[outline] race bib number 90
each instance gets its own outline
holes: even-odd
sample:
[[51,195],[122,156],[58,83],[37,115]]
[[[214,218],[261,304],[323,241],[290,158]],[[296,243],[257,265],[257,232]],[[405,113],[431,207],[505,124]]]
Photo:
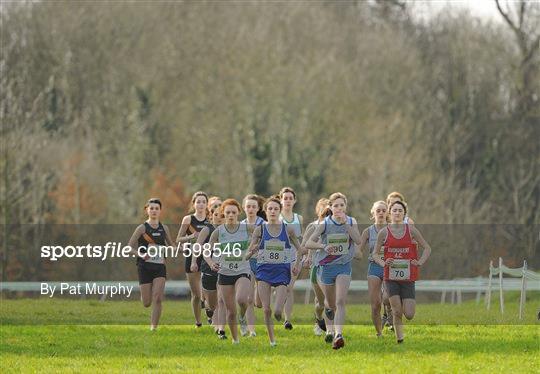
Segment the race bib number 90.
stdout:
[[394,259],[392,264],[389,269],[389,279],[396,281],[406,281],[410,280],[410,259]]
[[349,253],[349,235],[347,234],[329,234],[327,237],[327,243],[329,246],[333,246],[335,251],[332,255],[344,255]]

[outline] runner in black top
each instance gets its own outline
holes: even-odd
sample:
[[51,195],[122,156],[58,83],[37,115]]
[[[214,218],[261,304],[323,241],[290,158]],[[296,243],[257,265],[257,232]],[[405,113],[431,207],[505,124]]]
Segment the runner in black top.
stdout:
[[142,302],[145,307],[153,306],[151,317],[151,330],[156,330],[158,325],[162,309],[162,303],[166,278],[165,254],[162,248],[161,252],[159,246],[169,245],[173,246],[169,230],[167,226],[160,223],[159,218],[161,211],[161,203],[159,199],[154,198],[149,200],[145,205],[145,210],[149,218],[146,222],[138,226],[129,241],[129,245],[132,249],[132,253],[137,253],[137,262],[139,282]]
[[191,200],[192,206],[191,211],[195,213],[183,217],[178,235],[177,234],[176,243],[190,243],[189,247],[184,245],[184,249],[190,248],[184,251],[184,255],[186,259],[185,264],[185,269],[191,292],[191,300],[192,308],[195,319],[196,326],[201,328],[201,277],[200,268],[202,257],[198,257],[194,263],[191,247],[196,241],[200,231],[209,224],[207,217],[207,213],[208,197],[206,193],[199,191],[193,195]]

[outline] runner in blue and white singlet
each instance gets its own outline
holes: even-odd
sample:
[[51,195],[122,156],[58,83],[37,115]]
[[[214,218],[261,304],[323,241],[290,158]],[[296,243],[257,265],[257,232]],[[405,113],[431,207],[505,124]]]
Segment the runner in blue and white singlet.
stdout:
[[384,258],[384,254],[382,248],[375,249],[378,233],[382,228],[386,227],[387,221],[387,206],[385,202],[381,200],[374,203],[371,209],[371,219],[376,221],[362,232],[360,250],[362,251],[366,246],[370,248],[368,258],[369,262],[367,278],[368,282],[368,290],[371,306],[371,316],[378,337],[382,336],[382,330],[388,318],[386,314],[381,320],[381,305],[384,299],[385,305],[390,309],[388,298],[385,293],[383,297],[383,276],[384,268],[374,261],[374,257]]
[[[240,327],[242,336],[248,335],[252,337],[256,336],[255,325],[255,319],[254,306],[262,307],[260,301],[258,298],[255,275],[257,267],[257,259],[253,256],[249,261],[252,275],[251,280],[251,287],[248,299],[248,307],[246,313],[246,321],[241,321]],[[258,195],[254,194],[247,194],[242,201],[242,206],[247,217],[241,221],[241,224],[253,226],[253,228],[261,225],[265,220],[258,214],[262,214],[262,206],[264,202],[264,199]]]
[[[280,215],[280,220],[293,228],[294,235],[301,243],[302,239],[302,232],[303,216],[293,212],[293,210],[297,200],[295,191],[290,187],[285,187],[280,190],[279,196],[282,204],[282,211]],[[291,322],[292,316],[292,311],[294,303],[294,285],[298,275],[291,274],[291,280],[288,286],[287,295],[284,311],[285,318],[284,325],[285,329],[291,330],[293,326]],[[296,252],[300,248],[294,248],[293,244],[292,261],[293,265],[297,259]],[[300,257],[298,260],[303,260]]]
[[[291,245],[294,244],[296,248],[300,248],[300,244],[294,233],[292,228],[279,221],[279,215],[281,211],[281,200],[277,197],[270,197],[263,206],[267,217],[267,222],[255,228],[250,246],[250,253],[248,257],[256,255],[257,261],[257,269],[256,274],[258,291],[263,308],[265,322],[271,346],[276,346],[272,316],[272,310],[270,304],[272,287],[276,287],[276,296],[274,317],[280,322],[287,293],[287,287],[291,278]],[[300,261],[293,266],[292,274],[297,274],[300,270]]]
[[[343,326],[345,319],[345,302],[351,279],[351,259],[361,257],[353,243],[361,245],[361,236],[358,230],[356,220],[346,215],[347,201],[346,196],[340,193],[334,193],[329,198],[332,215],[325,218],[323,225],[318,226],[306,245],[309,249],[320,249],[324,250],[323,256],[319,261],[318,279],[325,295],[326,306],[325,313],[330,320],[334,320],[334,327],[336,335],[333,342],[333,349],[341,349],[345,344],[342,334]],[[320,237],[322,242],[317,242]]]

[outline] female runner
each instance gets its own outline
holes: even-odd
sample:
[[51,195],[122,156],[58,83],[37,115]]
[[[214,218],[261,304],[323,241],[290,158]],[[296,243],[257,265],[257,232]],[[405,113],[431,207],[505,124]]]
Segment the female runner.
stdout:
[[[216,331],[222,338],[226,338],[224,330],[225,316],[224,307],[220,308],[223,304],[222,297],[218,303],[217,281],[218,273],[211,269],[206,261],[202,261],[201,265],[202,281],[202,290],[205,301],[205,311],[209,323],[213,325]],[[222,203],[220,199],[210,199],[211,203],[209,211],[211,224],[201,230],[197,239],[198,246],[197,251],[200,250],[201,254],[211,234],[217,227],[223,223],[223,217],[220,210]]]
[[235,199],[228,199],[223,202],[220,210],[225,218],[225,223],[217,227],[212,234],[209,241],[211,249],[218,242],[220,247],[218,261],[214,261],[215,251],[204,251],[204,256],[205,260],[212,269],[218,272],[218,287],[223,297],[225,304],[228,324],[231,331],[232,341],[235,344],[239,343],[238,335],[236,302],[240,308],[240,319],[245,319],[245,315],[247,308],[247,301],[250,291],[250,269],[248,260],[246,258],[250,235],[249,229],[248,225],[243,225],[238,222],[238,217],[241,211],[241,206]]
[[[403,223],[408,208],[405,203],[400,201],[396,201],[389,207],[391,220],[390,224],[379,231],[375,248],[379,248],[384,245],[384,260],[377,256],[372,259],[384,268],[384,279],[385,288],[388,293],[392,310],[394,326],[397,342],[401,344],[404,340],[402,314],[409,320],[413,318],[415,313],[415,284],[418,268],[426,262],[432,250],[417,228],[413,225]],[[417,260],[417,253],[415,241],[424,249],[421,258]]]
[[[361,258],[361,252],[353,246],[353,242],[360,246],[361,236],[358,230],[356,220],[346,215],[347,199],[341,192],[333,193],[329,198],[332,215],[325,218],[324,223],[317,227],[307,243],[308,248],[326,251],[319,262],[318,278],[325,296],[325,311],[327,318],[334,321],[335,337],[333,343],[333,349],[341,349],[345,344],[342,334],[345,317],[345,306],[347,293],[350,285],[352,270],[351,263],[352,257]],[[321,237],[321,243],[316,242]]]
[[375,245],[378,233],[382,228],[386,227],[387,221],[387,206],[385,202],[381,200],[374,203],[371,209],[372,218],[376,222],[364,230],[361,237],[362,242],[360,250],[363,252],[364,248],[368,245],[369,249],[368,261],[369,260],[367,279],[368,279],[368,290],[371,306],[371,316],[378,337],[382,336],[382,328],[385,324],[381,319],[380,311],[383,299],[385,300],[385,304],[389,303],[388,298],[383,286],[383,268],[372,259],[376,256],[383,257],[382,248],[375,249]]
[[[317,272],[319,268],[318,263],[322,254],[322,250],[316,250],[316,251],[309,249],[304,266],[310,268],[310,281],[316,297],[315,300],[315,319],[314,332],[317,336],[321,335],[326,331],[328,342],[332,342],[334,336],[329,332],[333,330],[333,321],[327,319],[323,316],[324,306],[324,294],[317,280]],[[307,226],[302,244],[300,245],[304,246],[313,233],[315,229],[319,224],[323,224],[325,217],[330,215],[329,202],[328,198],[322,198],[317,202],[315,211],[318,219],[312,222]]]
[[[299,241],[302,241],[302,232],[303,216],[293,212],[294,204],[295,206],[297,200],[295,191],[290,187],[284,187],[280,190],[279,195],[282,206],[282,211],[280,215],[280,220],[293,228],[295,236],[297,237]],[[291,274],[291,281],[287,288],[287,297],[284,310],[285,319],[284,324],[285,329],[292,330],[293,326],[291,322],[293,305],[294,305],[294,284],[299,274]],[[300,261],[300,258],[293,257],[291,265],[292,264],[293,269],[296,261]],[[298,251],[298,247],[294,249]]]
[[153,331],[157,329],[162,309],[162,302],[164,295],[164,290],[166,279],[166,269],[163,252],[162,254],[158,246],[173,245],[168,227],[162,224],[159,220],[162,205],[160,200],[156,198],[151,198],[144,206],[148,219],[136,228],[129,241],[129,245],[133,252],[137,252],[137,262],[138,274],[141,297],[144,307],[149,307],[153,305],[151,316],[151,322],[150,329]]
[[[255,228],[252,238],[248,258],[257,253],[257,267],[256,274],[258,291],[263,307],[265,322],[271,347],[276,346],[272,317],[271,300],[272,286],[276,291],[276,295],[274,311],[274,316],[277,321],[281,321],[284,304],[287,294],[287,287],[291,281],[291,265],[294,248],[301,248],[300,244],[295,235],[293,228],[280,221],[279,218],[282,208],[281,202],[278,196],[272,196],[265,203],[263,207],[268,221]],[[296,275],[300,270],[300,262],[298,261],[292,271]],[[298,253],[299,257],[304,253]]]
[[[177,243],[190,243],[190,246],[195,243],[200,231],[209,224],[207,217],[208,195],[202,191],[198,191],[192,196],[191,203],[192,205],[191,210],[193,214],[186,215],[182,220],[180,228],[176,240]],[[194,314],[196,327],[201,327],[201,276],[200,269],[202,257],[193,256],[193,250],[184,251],[185,257],[185,270],[191,293],[191,302],[193,314]]]
[[[257,264],[257,259],[253,257],[249,259],[251,274],[251,289],[248,301],[248,308],[246,313],[247,325],[241,321],[241,335],[244,336],[248,334],[252,337],[256,336],[254,307],[255,301],[258,296],[256,289],[256,281],[255,277]],[[242,204],[247,217],[241,221],[241,224],[251,226],[251,233],[255,227],[260,225],[266,221],[260,216],[264,202],[263,197],[253,194],[249,194],[244,197]]]

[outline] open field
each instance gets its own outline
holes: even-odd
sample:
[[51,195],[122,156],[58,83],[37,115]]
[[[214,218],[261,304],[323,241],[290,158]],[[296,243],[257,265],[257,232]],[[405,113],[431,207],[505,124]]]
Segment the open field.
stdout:
[[135,302],[102,302],[91,300],[31,299],[13,300],[3,299],[1,309],[1,364],[3,372],[36,371],[113,371],[120,372],[140,370],[235,371],[242,369],[256,371],[299,370],[311,372],[352,371],[382,372],[397,367],[421,372],[508,371],[536,372],[540,364],[540,338],[538,325],[534,313],[539,303],[534,299],[528,301],[526,321],[517,324],[517,304],[514,299],[506,304],[505,318],[500,317],[497,303],[489,313],[480,305],[470,302],[459,305],[422,304],[418,306],[416,319],[406,325],[406,342],[398,347],[389,331],[382,339],[376,339],[366,305],[351,305],[348,309],[348,320],[351,325],[345,328],[346,348],[334,352],[321,337],[313,336],[311,323],[311,306],[297,305],[295,311],[297,318],[293,331],[285,331],[280,325],[276,326],[278,347],[270,348],[263,326],[257,325],[258,337],[242,339],[240,346],[233,346],[230,340],[218,341],[209,325],[197,330],[192,324],[188,302],[169,301],[164,304],[163,324],[156,333],[149,332],[147,324],[148,311]]

